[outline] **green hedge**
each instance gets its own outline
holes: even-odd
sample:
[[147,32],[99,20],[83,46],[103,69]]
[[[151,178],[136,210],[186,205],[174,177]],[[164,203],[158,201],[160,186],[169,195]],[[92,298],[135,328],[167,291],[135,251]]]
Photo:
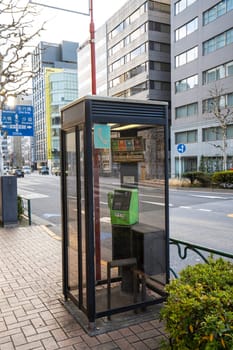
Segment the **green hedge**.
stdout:
[[18,213],[17,217],[18,215],[18,221],[21,221],[22,219],[22,217],[24,213],[23,201],[21,197],[19,196],[17,196],[17,201]]
[[197,181],[203,186],[209,186],[211,183],[211,176],[208,174],[203,172],[197,171],[193,171],[191,172],[187,172],[182,174],[183,179],[184,178],[188,178],[190,181],[192,185],[193,185],[195,181]]
[[212,176],[212,182],[217,184],[219,185],[225,183],[229,184],[233,184],[233,171],[231,170],[226,170],[228,171],[223,171],[215,172]]
[[163,344],[163,349],[184,350],[218,350],[222,349],[233,350],[233,264],[220,258],[216,260],[209,258],[208,263],[198,264],[194,266],[189,266],[182,271],[179,278],[170,282],[166,287],[169,296],[161,312],[161,317],[165,322],[167,331],[170,338],[170,343]]

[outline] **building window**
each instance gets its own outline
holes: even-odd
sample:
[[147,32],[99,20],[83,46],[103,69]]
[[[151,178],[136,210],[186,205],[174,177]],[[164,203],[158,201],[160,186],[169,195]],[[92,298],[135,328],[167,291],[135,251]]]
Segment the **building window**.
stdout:
[[203,13],[203,25],[206,25],[211,22],[215,20],[219,17],[223,15],[232,10],[233,10],[233,0],[222,0],[217,4],[209,9]]
[[194,76],[189,77],[175,83],[175,89],[176,93],[177,93],[189,90],[195,88],[197,85],[198,87],[198,75],[194,75]]
[[176,56],[175,59],[175,66],[178,67],[186,64],[198,58],[198,46],[195,47],[187,51],[182,53],[182,54]]
[[147,82],[143,82],[143,83],[137,85],[129,89],[130,90],[129,92],[129,96],[131,96],[146,90],[148,89],[148,85]]
[[146,71],[146,63],[144,63],[142,64],[137,66],[125,73],[124,73],[118,77],[115,78],[109,82],[109,84],[110,88],[114,87],[133,77]]
[[198,102],[194,103],[178,107],[175,110],[175,119],[178,119],[185,118],[193,116],[198,115]]
[[175,4],[175,15],[179,14],[181,12],[189,6],[193,4],[193,3],[197,1],[195,0],[179,0],[181,1],[177,1]]
[[160,71],[169,72],[170,72],[171,68],[170,63],[155,61],[151,61],[150,60],[149,65],[150,70]]
[[203,54],[206,55],[219,49],[232,43],[233,43],[233,29],[231,29],[227,31],[218,35],[215,37],[203,43]]
[[203,142],[210,141],[216,141],[221,140],[223,139],[223,135],[222,130],[220,127],[208,127],[210,128],[206,128],[202,129],[202,140]]
[[122,40],[120,41],[115,45],[111,47],[108,51],[108,53],[109,57],[110,57],[118,52],[123,48],[133,41],[135,40],[146,32],[146,24],[143,24],[133,32]]
[[170,25],[158,22],[149,21],[149,29],[150,31],[154,31],[166,33],[170,33]]
[[146,32],[146,25],[144,24],[142,25],[133,32],[126,38],[125,39],[125,45],[123,46],[128,46],[126,45],[132,42],[138,38]]
[[192,33],[198,29],[198,16],[191,21],[187,23],[183,26],[179,28],[175,31],[175,39],[176,41],[180,40],[188,35]]
[[171,86],[170,82],[162,81],[150,80],[150,89],[165,91],[169,91],[171,90]]
[[204,100],[203,99],[202,105],[203,113],[212,113],[214,112],[214,108],[216,108],[216,104],[217,104],[219,109],[224,109],[229,107],[233,107],[233,93],[229,93],[229,94],[218,96],[215,98],[211,98]]
[[147,70],[146,67],[146,63],[144,63],[142,64],[137,66],[133,68],[132,69],[125,73],[125,80],[127,80],[144,72]]
[[137,20],[146,10],[146,8],[144,4],[143,5],[139,7],[136,11],[129,16],[129,23],[131,24]]
[[233,75],[233,61],[232,61],[222,65],[221,65],[203,72],[203,84],[207,84],[220,79],[228,77]]
[[148,81],[144,81],[146,82],[141,83],[130,88],[126,90],[120,92],[112,96],[119,97],[129,97],[139,93],[143,91],[148,90]]
[[146,44],[142,44],[142,45],[138,47],[125,56],[125,62],[129,62],[140,55],[146,52]]
[[109,34],[109,38],[111,39],[113,38],[124,30],[124,22],[122,22],[116,26]]
[[170,54],[170,45],[168,44],[158,42],[150,41],[149,40],[149,45],[150,51],[154,51],[168,53]]
[[162,12],[169,13],[170,15],[170,5],[161,3],[156,1],[149,1],[149,10],[152,10]]
[[109,67],[109,72],[112,72],[121,66],[124,65],[125,62],[124,57],[124,56],[122,57],[116,61],[112,63]]
[[233,139],[233,123],[232,125],[228,125],[227,128],[227,139]]
[[187,131],[175,133],[175,142],[176,144],[183,143],[185,144],[190,143],[196,143],[197,141],[197,130],[189,130]]

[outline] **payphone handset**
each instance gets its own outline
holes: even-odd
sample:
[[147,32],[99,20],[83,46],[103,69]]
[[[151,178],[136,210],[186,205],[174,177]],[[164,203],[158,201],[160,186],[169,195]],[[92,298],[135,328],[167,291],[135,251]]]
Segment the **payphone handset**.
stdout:
[[132,225],[138,222],[139,218],[139,206],[138,193],[138,189],[133,189],[123,188],[121,189],[116,189],[112,192],[108,193],[108,205],[110,209],[111,223],[113,225]]

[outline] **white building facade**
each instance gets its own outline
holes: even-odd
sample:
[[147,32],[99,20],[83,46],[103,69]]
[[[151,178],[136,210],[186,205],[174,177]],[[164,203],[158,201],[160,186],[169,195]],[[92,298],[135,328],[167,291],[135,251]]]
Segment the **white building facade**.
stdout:
[[[171,114],[172,118],[171,137],[171,176],[176,176],[181,172],[201,170],[207,172],[212,172],[223,169],[223,136],[219,121],[215,118],[213,113],[214,99],[219,95],[219,107],[222,114],[227,113],[227,109],[232,110],[233,106],[233,0],[227,0],[222,1],[216,0],[172,0],[171,5],[171,92],[172,105]],[[233,168],[233,121],[227,125],[227,168]],[[185,145],[183,154],[178,152],[178,145]]]

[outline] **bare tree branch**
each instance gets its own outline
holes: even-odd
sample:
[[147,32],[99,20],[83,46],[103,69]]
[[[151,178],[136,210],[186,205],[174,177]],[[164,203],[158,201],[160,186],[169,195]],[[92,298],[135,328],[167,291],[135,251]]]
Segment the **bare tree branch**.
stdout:
[[28,0],[1,0],[0,5],[0,109],[2,109],[9,96],[17,96],[25,93],[28,84],[34,74],[31,68],[31,56],[34,49],[33,40],[40,35],[41,32],[44,28],[45,23],[37,23],[36,18],[39,14],[35,6],[31,5]]
[[209,91],[210,93],[211,99],[211,103],[212,107],[210,112],[212,116],[216,121],[219,127],[221,128],[222,132],[222,146],[218,146],[214,145],[215,147],[219,147],[222,151],[223,155],[223,169],[227,171],[227,146],[228,148],[227,140],[227,131],[228,125],[233,124],[233,108],[228,108],[227,94],[224,94],[224,89],[215,85],[215,87]]

